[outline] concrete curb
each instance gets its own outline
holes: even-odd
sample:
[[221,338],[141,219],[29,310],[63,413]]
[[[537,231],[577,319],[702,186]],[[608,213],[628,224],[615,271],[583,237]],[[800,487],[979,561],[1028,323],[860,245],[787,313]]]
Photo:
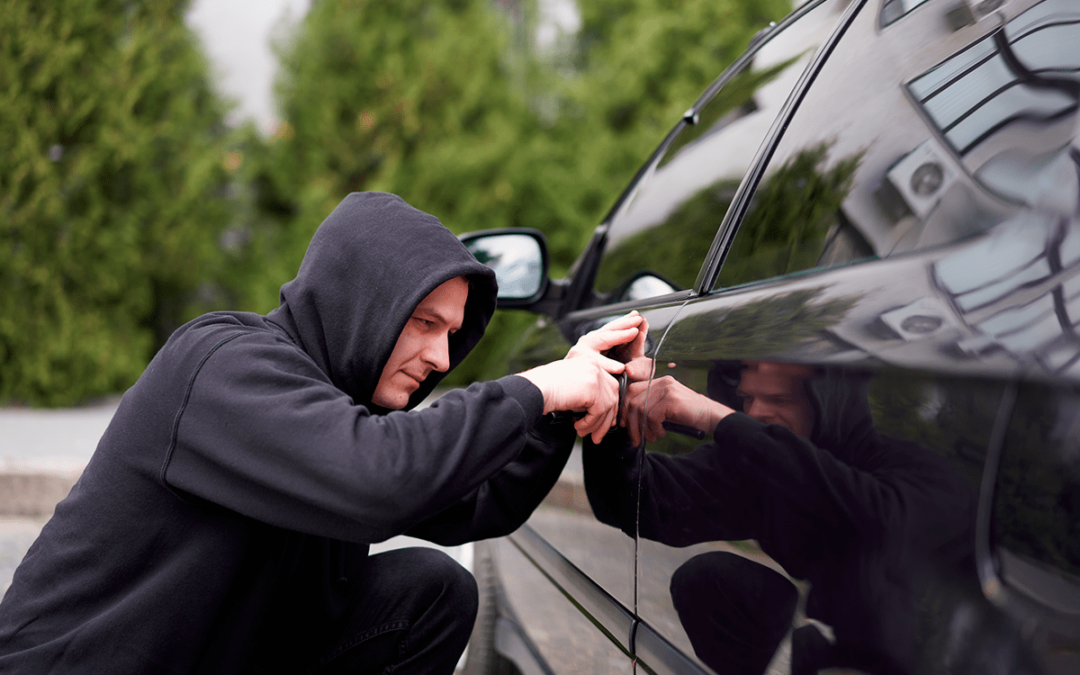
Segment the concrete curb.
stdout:
[[78,479],[80,473],[53,473],[10,471],[0,472],[0,517],[47,518],[52,514],[56,504],[64,498]]

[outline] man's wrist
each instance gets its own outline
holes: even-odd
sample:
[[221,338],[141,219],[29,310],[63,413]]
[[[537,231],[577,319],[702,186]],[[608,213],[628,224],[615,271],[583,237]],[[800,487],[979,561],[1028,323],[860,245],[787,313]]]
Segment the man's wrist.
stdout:
[[501,377],[498,381],[506,395],[517,400],[526,414],[533,420],[538,419],[548,412],[546,408],[546,398],[543,392],[536,383],[522,374]]

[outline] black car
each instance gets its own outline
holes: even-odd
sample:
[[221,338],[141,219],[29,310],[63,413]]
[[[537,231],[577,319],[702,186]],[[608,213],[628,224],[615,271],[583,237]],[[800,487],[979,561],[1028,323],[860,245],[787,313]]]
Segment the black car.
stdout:
[[501,278],[501,306],[540,313],[511,362],[514,372],[561,356],[579,336],[633,309],[647,317],[654,373],[649,396],[677,389],[704,406],[719,404],[740,412],[711,433],[668,425],[663,436],[636,446],[608,441],[578,449],[549,500],[518,533],[477,546],[475,568],[485,597],[468,665],[471,672],[574,673],[810,673],[1080,673],[1080,4],[1074,0],[824,0],[807,2],[781,23],[764,30],[676,124],[602,223],[565,280],[548,280],[543,236],[524,230],[487,231],[462,238]]

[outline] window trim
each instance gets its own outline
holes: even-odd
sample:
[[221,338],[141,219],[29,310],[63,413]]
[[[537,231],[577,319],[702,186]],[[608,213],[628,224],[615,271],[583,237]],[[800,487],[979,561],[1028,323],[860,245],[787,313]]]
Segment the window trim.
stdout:
[[[590,302],[595,288],[595,280],[606,245],[608,231],[613,223],[625,213],[638,190],[654,171],[675,140],[687,127],[697,123],[699,111],[725,86],[754,59],[760,49],[779,33],[828,0],[810,0],[792,12],[778,23],[771,24],[752,40],[745,51],[722,72],[704,91],[668,133],[639,169],[596,228],[592,237],[583,254],[571,269],[574,273],[560,317],[575,311],[613,304],[594,304]],[[704,271],[709,268],[719,234],[723,231],[734,208],[747,178],[761,159],[760,149],[750,163],[724,219],[719,222],[713,243],[703,256],[697,277],[689,289],[698,296]],[[791,92],[801,91],[807,84],[804,73]],[[777,126],[775,121],[764,137],[763,146],[776,132]],[[787,102],[776,119],[785,118]],[[867,0],[856,0],[855,5],[862,5]],[[833,40],[831,35],[826,44]]]
[[[841,39],[846,35],[856,16],[868,6],[869,0],[855,0],[844,11],[843,15],[804,71],[775,119],[737,190],[730,206],[722,221],[693,287],[695,294],[702,296],[727,289],[713,289],[714,285],[736,235],[745,218],[752,198],[757,191],[765,171],[771,160],[792,119],[819,73]],[[808,3],[787,18],[777,29],[786,28],[788,24],[821,5],[824,0]]]

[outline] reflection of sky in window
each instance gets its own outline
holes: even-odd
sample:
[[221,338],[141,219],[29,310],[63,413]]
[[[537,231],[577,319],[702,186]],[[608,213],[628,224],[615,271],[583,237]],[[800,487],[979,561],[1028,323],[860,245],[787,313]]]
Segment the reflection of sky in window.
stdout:
[[[1036,37],[1035,42],[1040,42],[1049,47],[1047,40],[1051,37],[1055,39],[1068,39],[1067,45],[1076,43],[1075,38],[1059,38],[1057,34],[1048,33],[1047,31],[1063,30],[1075,36],[1080,27],[1074,23],[1079,17],[1075,0],[1044,0],[1016,17],[1006,25],[1006,33],[1011,41],[1019,41],[1036,31],[1035,35],[1044,37]],[[1057,43],[1057,55],[1069,56],[1073,50],[1060,50],[1061,43]],[[1076,61],[1071,61],[1067,67],[1076,68]],[[1046,67],[1048,62],[1036,61],[1031,63],[1041,63]]]
[[526,297],[532,295],[537,289],[540,276],[540,251],[535,239],[526,235],[507,235],[484,239],[484,251],[489,257],[487,264],[495,270],[501,295],[512,297]]
[[885,0],[882,6],[881,13],[882,25],[888,25],[905,15],[929,0]]
[[1034,302],[1022,307],[1010,309],[1000,312],[978,325],[979,329],[986,333],[994,335],[1002,335],[1010,333],[1044,318],[1048,315],[1054,315],[1055,311],[1052,296],[1044,295]]
[[1065,112],[1076,104],[1076,100],[1064,92],[1049,90],[1039,90],[1019,85],[1013,86],[987,100],[986,104],[973,110],[968,117],[954,122],[954,126],[946,131],[946,136],[952,144],[963,152],[976,145],[987,132],[1006,121],[1019,118],[1032,119],[1048,119]]
[[1039,360],[1045,368],[1051,371],[1056,371],[1066,366],[1080,355],[1076,342],[1060,342],[1051,346],[1038,356]]
[[1076,104],[1074,97],[1060,90],[1038,89],[1024,85],[1008,68],[1003,57],[998,55],[982,63],[942,89],[932,92],[923,102],[924,109],[944,132],[951,144],[963,152],[978,142],[990,130],[1008,120],[1020,117],[1044,119],[1060,114]]
[[1021,354],[1033,351],[1059,337],[1062,331],[1056,315],[1052,314],[1045,317],[1037,323],[1017,332],[997,337],[998,342],[1011,351]]
[[983,40],[978,42],[939,65],[909,84],[910,90],[921,100],[930,96],[979,62],[989,58],[997,51],[990,40]]
[[[1014,52],[1023,64],[1035,72],[1052,71],[1077,72],[1079,63],[1075,53],[1069,49],[1062,49],[1063,44],[1076,45],[1080,40],[1080,23],[1070,23],[1043,27],[1016,39],[1012,43]],[[1020,33],[1015,30],[1009,30],[1010,35]]]
[[1060,246],[1060,256],[1062,265],[1067,267],[1080,260],[1080,221],[1074,219],[1066,225],[1066,235],[1064,240]]
[[958,296],[955,300],[962,311],[966,312],[1004,297],[1026,285],[1050,277],[1051,271],[1048,261],[1043,259],[1010,277],[980,289]]
[[1063,293],[1065,301],[1065,313],[1069,322],[1072,326],[1076,326],[1080,325],[1080,277],[1074,277],[1063,284]]
[[[1077,296],[1080,296],[1080,276],[1076,276],[1062,284],[1065,299],[1070,300],[1074,299],[1080,300]],[[1074,313],[1070,311],[1070,316],[1075,316],[1080,321],[1080,313]],[[1080,309],[1080,302],[1078,302],[1077,308]],[[1077,321],[1073,321],[1074,325]]]
[[[994,342],[1017,354],[1021,354],[1034,351],[1055,341],[1062,335],[1063,329],[1055,307],[1053,294],[1047,293],[1028,305],[1003,310],[975,327],[983,333],[993,338]],[[1071,345],[1062,350],[1052,348],[1042,355],[1043,362],[1060,367],[1069,361],[1077,352],[1077,345]]]

